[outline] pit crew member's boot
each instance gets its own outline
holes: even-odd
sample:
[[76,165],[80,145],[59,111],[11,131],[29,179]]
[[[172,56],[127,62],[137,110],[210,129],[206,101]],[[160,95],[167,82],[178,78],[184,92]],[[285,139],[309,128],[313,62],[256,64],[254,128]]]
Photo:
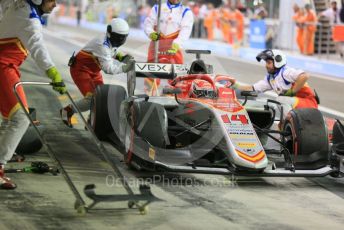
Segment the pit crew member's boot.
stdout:
[[4,172],[4,165],[0,164],[0,189],[12,190],[16,188],[17,187],[15,183],[11,181],[11,179],[7,177],[5,177]]
[[71,105],[69,105],[60,110],[60,115],[62,120],[64,124],[71,128],[73,128],[72,122],[72,118],[74,114],[74,111]]
[[24,162],[25,160],[25,156],[17,154],[18,153],[14,153],[12,157],[8,162]]

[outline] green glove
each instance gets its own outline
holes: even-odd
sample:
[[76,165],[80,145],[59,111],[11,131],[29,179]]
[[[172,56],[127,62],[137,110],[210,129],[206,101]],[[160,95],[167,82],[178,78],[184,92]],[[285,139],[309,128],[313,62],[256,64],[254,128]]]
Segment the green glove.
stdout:
[[126,73],[133,69],[134,67],[135,61],[132,59],[130,59],[127,64],[126,64],[122,66],[122,70],[125,74]]
[[230,84],[229,88],[236,89],[240,86],[239,85],[238,83],[235,83],[231,85]]
[[52,67],[46,71],[47,76],[52,80],[53,88],[53,89],[61,94],[63,94],[67,92],[66,86],[65,85],[60,74],[57,70],[56,67]]
[[160,35],[156,32],[152,32],[149,36],[149,37],[152,41],[156,41],[159,40]]
[[180,48],[178,44],[174,43],[173,43],[171,48],[167,51],[169,54],[176,54],[178,52],[179,48]]
[[115,59],[121,62],[122,62],[123,58],[124,58],[124,54],[120,52],[117,52],[116,57],[115,55]]
[[291,88],[287,90],[284,94],[284,96],[287,96],[292,97],[296,95]]
[[116,56],[116,60],[117,60],[123,63],[127,64],[129,61],[129,60],[133,60],[135,58],[129,54],[123,55],[123,53],[119,52],[118,52]]
[[127,63],[131,60],[134,60],[134,57],[129,54],[126,54],[123,58],[122,63],[129,64]]

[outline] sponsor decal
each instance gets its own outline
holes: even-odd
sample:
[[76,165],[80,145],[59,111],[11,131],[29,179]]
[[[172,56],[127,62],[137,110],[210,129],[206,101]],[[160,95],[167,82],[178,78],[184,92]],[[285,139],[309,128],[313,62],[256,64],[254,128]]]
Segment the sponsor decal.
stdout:
[[135,71],[138,72],[148,72],[166,73],[170,73],[172,72],[172,68],[174,68],[174,72],[180,74],[186,74],[188,70],[187,65],[179,64],[173,64],[155,63],[135,63]]
[[170,73],[172,69],[172,65],[171,64],[167,64],[151,63],[136,63],[135,66],[135,71],[138,72],[153,72],[166,73]]
[[187,65],[179,64],[174,64],[175,72],[180,73],[178,72],[183,72],[181,73],[186,72],[188,71],[188,69]]
[[253,131],[241,130],[234,130],[232,131],[231,129],[227,129],[228,133],[231,135],[240,135],[253,136],[254,134],[254,132]]
[[223,91],[222,94],[225,95],[231,95],[234,94],[230,91]]
[[[239,142],[237,145],[242,148],[252,148],[256,147],[256,143],[249,143]],[[247,149],[245,150],[250,150],[251,149]],[[250,151],[246,151],[248,152]]]
[[225,123],[230,123],[230,122],[229,118],[227,114],[223,114],[225,115],[221,115],[222,121]]
[[237,123],[245,125],[249,124],[248,120],[245,114],[235,114],[231,115],[230,119],[229,116],[226,114],[223,115],[221,115],[221,117],[224,123]]
[[[231,142],[235,146],[236,150],[240,152],[239,156],[247,160],[254,162],[260,161],[264,156],[265,154],[261,146],[257,136],[251,124],[248,116],[246,112],[234,114],[226,113],[220,115],[225,127],[227,133]],[[255,156],[259,153],[259,157]]]

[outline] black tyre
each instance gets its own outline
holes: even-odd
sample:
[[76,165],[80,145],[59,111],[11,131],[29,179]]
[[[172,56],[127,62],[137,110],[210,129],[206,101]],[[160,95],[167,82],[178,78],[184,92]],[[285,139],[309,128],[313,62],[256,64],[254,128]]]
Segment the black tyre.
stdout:
[[329,147],[327,131],[323,117],[320,111],[316,109],[304,108],[306,109],[299,109],[290,111],[284,123],[283,130],[291,135],[284,137],[284,141],[291,154],[296,169],[304,169],[308,170],[317,169],[326,166],[329,161]]
[[[30,125],[25,133],[16,149],[16,153],[20,155],[24,155],[31,154],[38,152],[42,147],[42,144],[34,128]],[[37,128],[39,129],[43,129],[41,128],[43,127],[38,125]]]
[[121,86],[115,85],[101,85],[96,88],[95,94],[92,99],[91,107],[90,118],[91,125],[97,137],[101,140],[107,139],[108,134],[115,131],[117,133],[119,129],[119,118],[120,108],[121,102],[127,98],[127,94],[125,89]]
[[125,135],[123,142],[125,149],[124,156],[124,160],[127,165],[130,169],[140,170],[142,168],[147,169],[153,169],[154,165],[145,160],[143,156],[147,153],[142,149],[144,145],[139,145],[135,138],[138,138],[144,141],[149,143],[149,146],[153,146],[159,148],[166,148],[166,141],[168,138],[167,128],[168,124],[166,111],[162,105],[154,103],[143,101],[134,101],[130,107],[127,112],[127,123],[125,129]]
[[336,154],[343,155],[344,155],[344,121],[340,121],[339,123],[337,120],[333,127],[333,150]]
[[134,129],[137,133],[140,136],[147,141],[152,145],[161,148],[166,148],[166,140],[168,140],[168,134],[167,130],[168,126],[168,119],[166,111],[162,105],[154,103],[143,101],[140,102],[134,102],[133,106],[134,118]]
[[333,127],[333,144],[344,143],[344,121],[340,121],[340,123],[337,121],[336,121]]

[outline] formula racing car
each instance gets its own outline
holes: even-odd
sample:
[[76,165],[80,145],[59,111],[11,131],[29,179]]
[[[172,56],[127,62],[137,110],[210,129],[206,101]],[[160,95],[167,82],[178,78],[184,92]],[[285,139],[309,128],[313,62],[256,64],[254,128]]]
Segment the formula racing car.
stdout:
[[[234,90],[229,87],[236,81],[230,76],[214,74],[211,66],[204,63],[200,56],[211,51],[188,50],[187,53],[195,53],[197,57],[190,67],[183,65],[155,63],[136,63],[134,70],[128,73],[127,91],[124,87],[117,85],[104,85],[97,88],[92,104],[91,113],[91,124],[97,136],[103,140],[109,140],[114,143],[123,151],[125,161],[129,167],[141,170],[181,172],[265,176],[289,176],[316,177],[329,175],[337,177],[343,173],[343,159],[344,131],[342,122],[338,120],[335,124],[333,130],[333,142],[329,141],[328,128],[324,118],[319,110],[310,108],[291,110],[286,119],[282,121],[277,111],[281,109],[280,103],[270,99],[262,103],[254,100],[255,92],[241,92],[240,96],[246,100],[239,100]],[[163,96],[148,96],[144,94],[136,94],[136,79],[140,77],[148,77],[168,80],[168,85],[162,90]],[[279,129],[276,124],[279,120],[282,124]]]

